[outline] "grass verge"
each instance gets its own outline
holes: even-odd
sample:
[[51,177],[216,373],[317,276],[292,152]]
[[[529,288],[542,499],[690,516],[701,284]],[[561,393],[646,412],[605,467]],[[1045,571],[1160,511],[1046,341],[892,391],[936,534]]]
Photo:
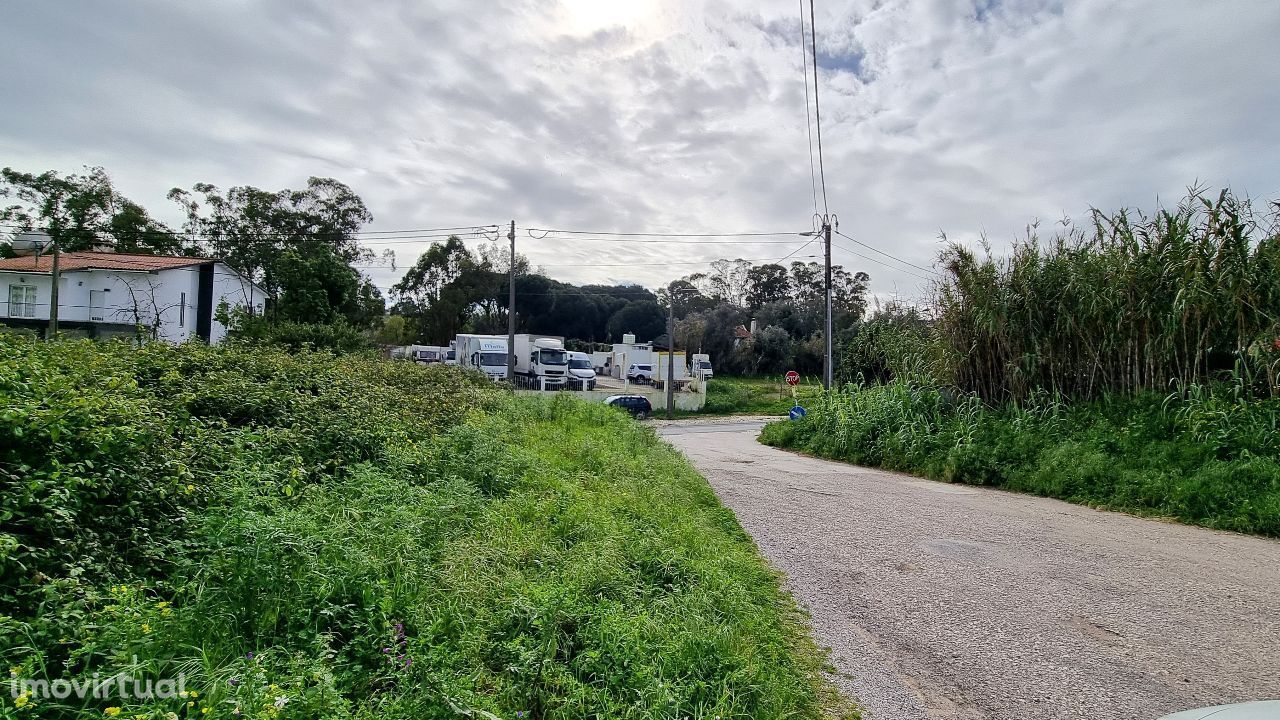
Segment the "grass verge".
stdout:
[[821,682],[822,656],[809,638],[803,618],[732,516],[684,459],[645,428],[609,408],[563,397],[547,400],[504,395],[483,379],[452,369],[310,353],[291,355],[255,347],[129,346],[71,342],[47,344],[0,335],[0,434],[5,471],[0,477],[0,656],[18,680],[129,676],[152,679],[185,677],[188,694],[177,699],[6,697],[6,712],[28,717],[259,718],[813,718],[852,713]]
[[851,386],[823,397],[803,420],[771,423],[762,430],[761,442],[854,463],[919,474],[935,480],[1001,487],[1101,508],[1171,518],[1208,527],[1280,537],[1280,400],[1249,400],[1229,387],[1193,388],[1185,395],[1166,398],[1149,394],[1071,405],[1041,396],[1020,405],[989,410],[972,398],[955,398],[936,389],[897,382],[863,388]]
[[821,385],[812,383],[803,383],[795,388],[795,400],[791,386],[787,385],[781,376],[773,377],[738,378],[716,378],[708,382],[706,404],[701,411],[690,415],[786,415],[797,402],[806,407],[821,395]]

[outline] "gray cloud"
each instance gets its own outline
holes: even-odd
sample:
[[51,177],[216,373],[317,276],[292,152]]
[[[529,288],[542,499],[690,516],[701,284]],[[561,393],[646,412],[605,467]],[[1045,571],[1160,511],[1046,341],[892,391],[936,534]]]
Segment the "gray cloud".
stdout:
[[[0,33],[1,89],[8,111],[0,116],[0,163],[30,170],[105,165],[126,193],[176,223],[178,213],[162,199],[167,188],[202,181],[273,188],[302,185],[308,175],[332,175],[354,186],[376,214],[375,230],[481,223],[630,231],[806,230],[812,210],[796,7],[788,3],[657,0],[616,4],[599,0],[342,4],[248,0],[197,5],[137,0],[129,3],[25,3],[8,8]],[[837,4],[819,1],[817,20],[828,199],[844,233],[925,266],[938,250],[937,233],[971,243],[985,232],[1000,248],[1033,221],[1083,215],[1089,206],[1149,205],[1198,181],[1270,197],[1280,195],[1280,156],[1272,129],[1280,104],[1280,68],[1272,46],[1280,31],[1280,4],[1260,2],[976,0],[854,0]],[[654,285],[700,268],[655,263],[780,256],[797,246],[540,242],[521,233],[522,250],[555,277],[579,283],[627,279]],[[836,262],[871,273],[876,293],[918,296],[924,284],[912,275],[837,251]],[[394,244],[401,267],[413,261],[420,247]],[[386,288],[397,274],[378,268],[374,279]]]

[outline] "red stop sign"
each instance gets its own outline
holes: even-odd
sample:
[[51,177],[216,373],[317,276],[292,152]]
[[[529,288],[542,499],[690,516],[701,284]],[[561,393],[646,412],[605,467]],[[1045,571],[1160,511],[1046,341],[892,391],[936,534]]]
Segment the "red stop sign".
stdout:
[[799,384],[800,380],[800,376],[798,372],[794,371],[788,371],[785,376],[785,380],[789,385],[794,386]]

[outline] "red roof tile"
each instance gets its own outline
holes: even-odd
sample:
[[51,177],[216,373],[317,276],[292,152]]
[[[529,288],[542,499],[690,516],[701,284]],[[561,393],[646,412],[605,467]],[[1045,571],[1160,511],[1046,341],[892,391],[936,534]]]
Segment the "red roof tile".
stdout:
[[[70,252],[61,254],[59,264],[61,272],[96,269],[146,272],[201,265],[215,261],[208,258],[164,256],[93,252]],[[52,272],[52,255],[42,255],[38,258],[34,256],[0,259],[0,271],[16,271],[43,274]]]

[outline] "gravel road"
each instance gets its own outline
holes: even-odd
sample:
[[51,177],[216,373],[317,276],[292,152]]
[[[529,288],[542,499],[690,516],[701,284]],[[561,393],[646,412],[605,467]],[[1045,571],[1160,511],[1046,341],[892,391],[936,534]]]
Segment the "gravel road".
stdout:
[[1139,720],[1194,707],[1280,696],[1280,542],[1097,511],[1053,500],[943,483],[804,457],[757,444],[758,422],[667,424],[657,430],[692,459],[769,560],[788,577],[788,588],[810,612],[818,643],[831,648],[837,684],[878,719],[953,718],[1074,718]]

